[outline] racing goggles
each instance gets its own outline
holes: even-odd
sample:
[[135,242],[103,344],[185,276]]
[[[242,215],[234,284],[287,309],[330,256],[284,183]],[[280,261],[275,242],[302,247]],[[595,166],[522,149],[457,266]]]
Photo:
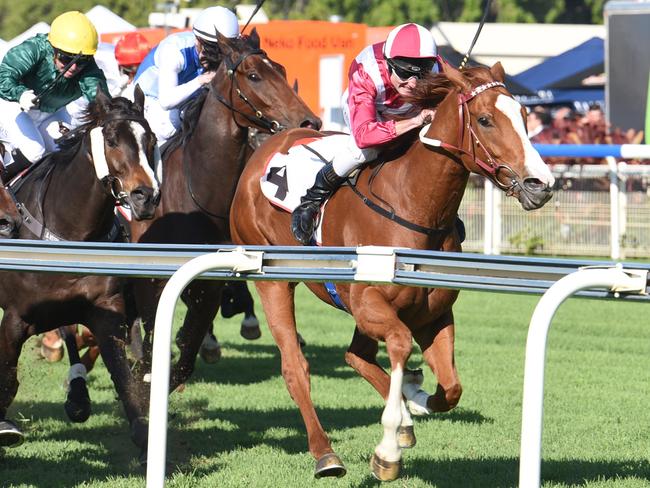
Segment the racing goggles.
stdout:
[[56,58],[65,66],[72,65],[74,60],[74,64],[81,68],[88,64],[93,58],[93,56],[89,55],[73,54],[58,50],[55,53]]
[[437,60],[435,59],[418,59],[418,60],[394,58],[390,58],[386,60],[391,71],[402,81],[407,81],[413,78],[420,79],[424,77],[424,75],[431,72],[436,64]]

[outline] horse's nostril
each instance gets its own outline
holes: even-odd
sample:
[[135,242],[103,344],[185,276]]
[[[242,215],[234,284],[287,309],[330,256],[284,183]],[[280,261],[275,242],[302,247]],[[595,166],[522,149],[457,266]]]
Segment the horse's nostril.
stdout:
[[545,190],[548,186],[540,180],[536,178],[526,178],[523,183],[526,190],[533,192],[539,192]]
[[134,190],[130,194],[132,202],[139,204],[143,204],[147,202],[151,199],[153,192],[143,188],[138,188]]
[[304,119],[300,125],[301,128],[308,128],[316,130],[319,130],[321,126],[321,122],[320,119]]

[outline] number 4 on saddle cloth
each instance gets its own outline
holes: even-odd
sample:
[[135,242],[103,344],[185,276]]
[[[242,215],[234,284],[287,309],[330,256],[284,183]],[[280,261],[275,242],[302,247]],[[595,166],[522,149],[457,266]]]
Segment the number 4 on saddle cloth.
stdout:
[[[264,173],[260,180],[262,192],[273,205],[290,213],[300,204],[301,198],[314,183],[316,175],[325,163],[319,156],[320,154],[327,162],[333,158],[332,149],[332,136],[327,137],[315,137],[296,140],[294,144],[287,153],[274,153],[267,162]],[[321,233],[323,217],[327,201],[322,207],[319,221],[314,237],[317,245],[322,245]]]

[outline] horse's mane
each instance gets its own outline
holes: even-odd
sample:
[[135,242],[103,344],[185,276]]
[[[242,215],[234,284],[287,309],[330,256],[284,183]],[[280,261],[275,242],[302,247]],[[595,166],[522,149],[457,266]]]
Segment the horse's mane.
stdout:
[[[441,103],[451,90],[455,90],[455,85],[449,78],[445,72],[430,74],[417,81],[416,86],[408,97],[404,97],[406,101],[420,108],[425,108],[434,109]],[[478,66],[464,69],[460,72],[473,88],[474,87],[493,79],[488,68]]]
[[[161,158],[164,160],[174,151],[179,147],[185,145],[191,135],[197,126],[202,107],[209,89],[205,87],[194,96],[178,108],[180,108],[182,116],[181,128],[166,142],[161,150]],[[207,65],[207,71],[216,71],[222,62],[224,55],[217,43],[203,42],[203,55]],[[258,49],[258,47],[252,43],[249,36],[242,36],[238,38],[229,39],[229,43],[235,52],[245,55]],[[282,66],[277,63],[272,62],[273,66],[284,75],[286,75]]]

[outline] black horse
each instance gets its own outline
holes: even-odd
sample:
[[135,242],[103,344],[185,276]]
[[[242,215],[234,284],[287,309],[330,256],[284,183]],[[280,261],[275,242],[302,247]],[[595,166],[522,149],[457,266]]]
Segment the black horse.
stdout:
[[[230,242],[229,211],[239,177],[252,151],[250,140],[254,132],[273,133],[289,127],[320,127],[320,121],[287,83],[284,68],[271,60],[261,49],[257,33],[254,29],[250,35],[235,40],[220,36],[218,52],[206,51],[206,59],[216,74],[206,91],[201,93],[185,111],[182,131],[163,154],[162,198],[153,221],[131,225],[133,242],[218,244]],[[203,280],[192,283],[181,296],[189,311],[177,336],[180,356],[171,374],[171,389],[187,380],[192,373],[200,346],[218,311],[223,283]],[[139,280],[134,286],[138,311],[142,317],[146,333],[144,344],[144,370],[149,371],[151,355],[151,336],[158,300],[165,281]]]
[[[159,199],[159,190],[152,169],[157,152],[155,137],[143,115],[144,96],[138,88],[135,93],[135,103],[123,98],[110,99],[100,91],[85,113],[84,124],[67,135],[60,143],[60,150],[48,156],[30,170],[28,174],[11,185],[22,218],[18,238],[90,241],[111,240],[116,231],[114,209],[116,202],[130,207],[135,219],[147,219],[152,217]],[[85,324],[96,338],[131,427],[132,440],[144,450],[147,430],[141,389],[131,374],[124,350],[126,323],[122,280],[111,277],[61,275],[0,271],[0,307],[5,311],[0,326],[0,446],[14,446],[23,442],[23,434],[5,415],[18,390],[17,371],[18,359],[24,342],[31,336],[59,327],[79,323]]]

